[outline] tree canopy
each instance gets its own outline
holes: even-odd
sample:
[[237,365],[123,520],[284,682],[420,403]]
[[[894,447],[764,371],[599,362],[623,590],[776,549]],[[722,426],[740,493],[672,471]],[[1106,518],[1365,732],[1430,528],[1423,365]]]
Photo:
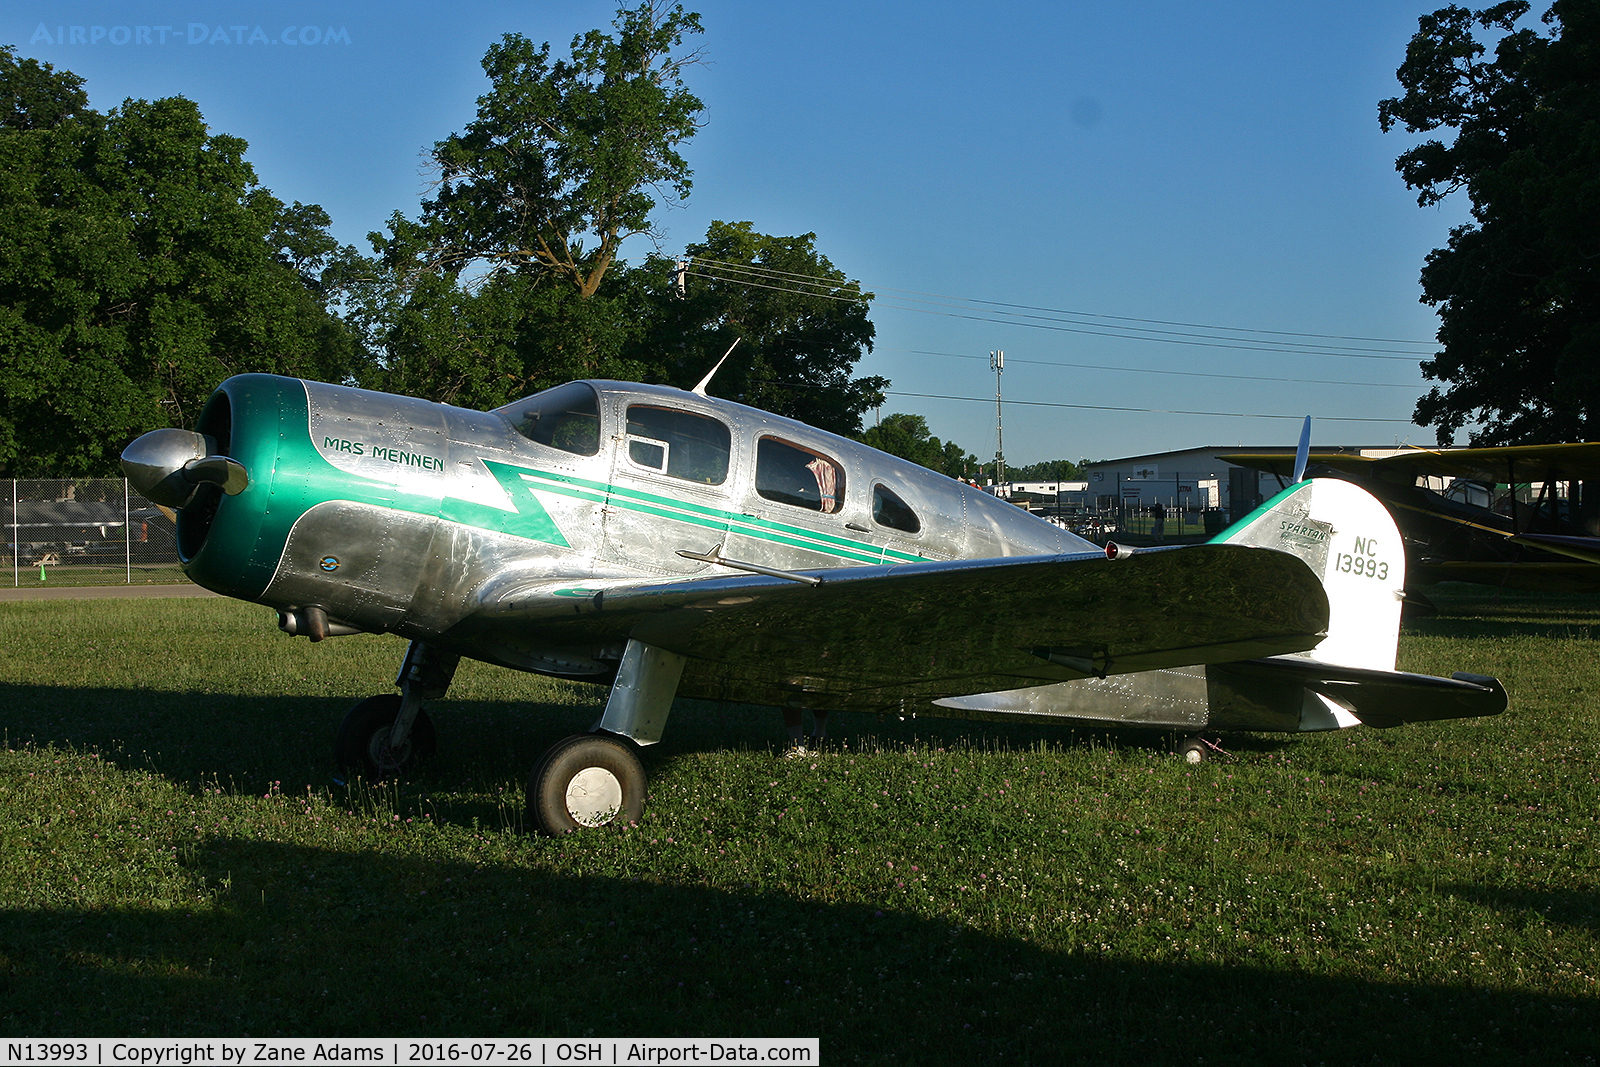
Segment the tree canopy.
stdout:
[[737,341],[737,346],[707,391],[844,435],[859,433],[865,411],[880,405],[889,380],[879,377],[852,378],[853,367],[871,347],[876,330],[868,317],[871,296],[815,249],[816,234],[782,237],[756,233],[751,222],[712,222],[704,241],[688,246],[682,297],[662,283],[673,277],[659,258],[648,276],[657,280],[651,306],[655,311],[641,339],[642,354],[660,361],[659,380],[689,388],[698,382]]
[[[1452,229],[1447,247],[1430,252],[1421,274],[1423,301],[1439,310],[1441,351],[1421,365],[1426,378],[1441,382],[1418,401],[1413,421],[1436,427],[1440,443],[1448,444],[1466,423],[1478,422],[1472,444],[1507,444],[1596,439],[1600,432],[1600,8],[1590,0],[1557,0],[1542,17],[1544,32],[1518,24],[1531,10],[1526,0],[1510,0],[1480,11],[1450,6],[1422,17],[1398,73],[1405,94],[1380,102],[1380,123],[1385,132],[1400,124],[1415,134],[1454,129],[1453,142],[1430,139],[1398,157],[1396,168],[1426,207],[1461,189],[1469,198],[1473,221]],[[1491,52],[1483,36],[1498,35]]]
[[980,462],[954,442],[943,442],[932,434],[924,416],[904,413],[893,413],[884,417],[858,436],[862,442],[881,451],[909,460],[954,478],[975,477]]
[[0,245],[0,471],[14,476],[110,474],[126,441],[151,427],[192,424],[202,402],[220,380],[243,370],[268,370],[339,381],[354,358],[353,340],[322,303],[317,272],[333,247],[321,208],[298,204],[288,207],[257,184],[241,139],[209,133],[197,106],[187,99],[131,100],[103,115],[89,109],[81,78],[18,56],[0,47],[0,231],[7,237]]
[[368,256],[336,243],[320,206],[282,202],[258,184],[240,139],[208,130],[197,106],[186,99],[130,100],[104,115],[89,109],[82,79],[0,48],[0,330],[0,474],[106,474],[129,439],[155,426],[192,424],[205,397],[227,375],[253,369],[360,385],[485,409],[573,378],[612,378],[694,386],[736,339],[739,349],[709,391],[847,435],[859,432],[863,413],[881,403],[887,379],[852,375],[873,340],[869,295],[817,250],[815,234],[786,237],[759,233],[751,222],[713,223],[704,241],[690,246],[687,277],[659,254],[634,267],[618,257],[623,240],[653,231],[653,211],[690,193],[690,169],[680,151],[698,127],[702,106],[682,77],[699,56],[684,41],[701,32],[699,16],[665,0],[640,0],[618,11],[611,34],[597,30],[576,36],[564,57],[511,33],[490,47],[482,63],[490,84],[470,125],[433,146],[438,182],[413,219],[395,211]]
[[1083,479],[1083,466],[1086,461],[1073,461],[1061,459],[1038,462],[1018,467],[1008,467],[1007,476],[1013,481],[1077,481]]
[[677,149],[694,134],[702,102],[686,88],[681,74],[699,55],[682,51],[684,36],[702,32],[698,14],[651,0],[618,11],[615,37],[595,29],[572,39],[569,57],[550,61],[550,44],[535,46],[521,34],[508,34],[489,49],[482,63],[492,89],[478,100],[477,118],[462,132],[437,143],[432,154],[441,179],[435,196],[423,204],[423,221],[434,237],[433,255],[453,273],[479,262],[489,270],[547,273],[576,288],[583,297],[594,297],[624,238],[650,231],[650,215],[660,194],[681,199],[689,193],[691,171]]

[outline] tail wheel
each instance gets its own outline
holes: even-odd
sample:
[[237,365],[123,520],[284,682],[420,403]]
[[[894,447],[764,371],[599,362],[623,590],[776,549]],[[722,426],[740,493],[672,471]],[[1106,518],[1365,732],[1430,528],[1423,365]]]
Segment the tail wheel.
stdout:
[[533,772],[528,785],[528,821],[546,835],[557,836],[582,828],[607,825],[619,821],[636,822],[642,817],[646,793],[646,775],[634,749],[625,739],[603,734],[586,734],[569,737],[550,748]]
[[1214,755],[1213,747],[1202,738],[1197,736],[1187,738],[1178,745],[1178,754],[1190,765],[1203,763]]
[[434,753],[437,747],[435,729],[425,711],[419,709],[406,742],[394,748],[388,742],[402,701],[399,694],[387,694],[368,698],[351,709],[339,726],[334,743],[335,762],[347,774],[360,774],[371,780],[381,780],[397,776],[404,770],[411,769]]

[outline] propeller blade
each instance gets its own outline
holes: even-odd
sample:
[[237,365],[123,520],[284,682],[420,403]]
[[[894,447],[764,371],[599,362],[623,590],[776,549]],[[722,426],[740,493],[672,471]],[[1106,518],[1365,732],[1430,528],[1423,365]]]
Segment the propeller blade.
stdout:
[[249,486],[249,478],[246,469],[235,460],[224,455],[210,455],[198,460],[191,460],[183,469],[185,478],[197,482],[208,482],[218,485],[226,495],[235,496]]
[[1305,418],[1300,439],[1297,448],[1291,484],[1296,484],[1303,480],[1308,463],[1311,431],[1311,418],[1308,414]]

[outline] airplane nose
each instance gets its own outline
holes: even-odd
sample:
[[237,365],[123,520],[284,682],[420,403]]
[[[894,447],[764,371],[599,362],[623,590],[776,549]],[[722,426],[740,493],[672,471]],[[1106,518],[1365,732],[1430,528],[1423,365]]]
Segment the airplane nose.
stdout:
[[210,453],[214,443],[202,434],[175,428],[153,430],[134,440],[122,453],[121,462],[125,475],[138,491],[155,504],[176,508],[186,507],[201,483],[217,484],[226,495],[236,495],[249,485],[249,477],[245,468],[230,457]]

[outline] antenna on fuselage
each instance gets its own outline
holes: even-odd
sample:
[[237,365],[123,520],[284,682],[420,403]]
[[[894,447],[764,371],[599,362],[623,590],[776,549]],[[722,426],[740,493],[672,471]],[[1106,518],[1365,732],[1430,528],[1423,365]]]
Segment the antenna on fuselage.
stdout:
[[724,355],[692,391],[696,395],[707,396],[706,390],[710,382],[742,338],[737,338],[724,354]]

